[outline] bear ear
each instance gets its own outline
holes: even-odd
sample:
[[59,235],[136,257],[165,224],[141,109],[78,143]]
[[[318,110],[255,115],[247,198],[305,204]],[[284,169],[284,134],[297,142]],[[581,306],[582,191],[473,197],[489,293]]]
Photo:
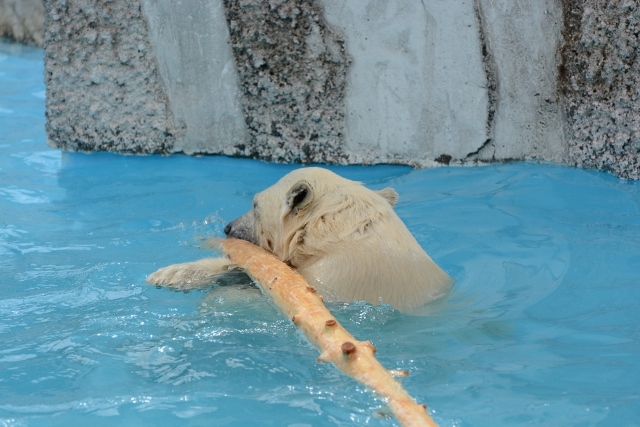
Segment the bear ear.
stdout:
[[310,184],[306,180],[302,180],[294,184],[288,192],[286,198],[286,203],[290,211],[296,214],[305,207],[312,201],[313,197],[313,190]]
[[392,207],[395,207],[399,197],[397,192],[393,189],[388,187],[383,189],[375,191],[378,194],[387,200]]

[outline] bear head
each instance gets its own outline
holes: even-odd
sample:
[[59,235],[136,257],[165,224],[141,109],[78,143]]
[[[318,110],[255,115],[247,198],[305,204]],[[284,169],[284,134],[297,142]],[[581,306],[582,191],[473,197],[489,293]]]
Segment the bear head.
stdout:
[[315,167],[306,167],[289,172],[274,185],[255,195],[252,207],[247,213],[229,223],[224,230],[226,236],[246,240],[269,251],[294,268],[300,267],[312,257],[322,256],[332,250],[332,244],[337,244],[342,241],[361,238],[366,233],[369,226],[382,216],[393,215],[393,209],[398,199],[397,193],[391,188],[374,191],[368,189],[357,182],[346,179],[326,169]]

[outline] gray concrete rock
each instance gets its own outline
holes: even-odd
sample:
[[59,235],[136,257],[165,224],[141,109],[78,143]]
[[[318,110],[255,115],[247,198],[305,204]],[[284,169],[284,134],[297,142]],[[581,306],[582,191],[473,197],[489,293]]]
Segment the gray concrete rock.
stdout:
[[44,8],[42,0],[0,0],[0,37],[7,37],[26,44],[30,44],[39,46],[43,46],[43,36]]
[[564,162],[567,155],[567,147],[564,136],[564,114],[556,94],[557,70],[556,53],[562,42],[562,10],[556,0],[478,0],[476,5],[483,44],[484,57],[487,69],[496,83],[495,94],[491,95],[494,113],[493,119],[489,120],[490,140],[475,156],[479,161],[496,161],[533,159],[560,162]]
[[476,41],[479,30],[473,6],[471,2],[400,2],[392,0],[378,0],[369,2],[324,0],[326,22],[343,32],[350,59],[346,88],[346,148],[350,161],[358,163],[398,163],[426,166],[435,165],[438,158],[441,163],[461,161],[484,144],[487,138],[488,97],[486,76],[483,67],[480,46]]
[[567,108],[569,152],[569,161],[577,166],[611,171],[618,176],[628,179],[640,179],[640,58],[638,54],[640,42],[640,6],[637,1],[620,0],[604,1],[590,1],[564,0],[565,13],[564,34],[566,42],[562,50],[561,76],[562,94]]
[[46,0],[45,67],[47,132],[49,145],[72,151],[111,151],[123,153],[173,153],[175,141],[185,130],[174,125],[167,97],[159,75],[146,22],[138,0],[122,2],[96,2],[84,0]]
[[[482,163],[515,160],[540,160],[608,170],[623,178],[640,179],[640,68],[638,57],[640,5],[631,0],[499,0],[413,1],[378,0],[345,2],[336,0],[216,0],[178,3],[168,0],[135,0],[128,2],[91,2],[87,0],[46,1],[45,58],[47,93],[47,135],[52,145],[68,150],[146,153],[228,154],[279,162],[360,164],[393,163],[420,166]],[[16,4],[15,0],[0,0],[0,5]]]
[[248,138],[244,117],[240,102],[238,74],[234,57],[229,46],[230,41],[222,1],[194,2],[187,8],[185,4],[172,0],[142,0],[143,12],[147,19],[154,54],[176,128],[185,130],[175,140],[171,151],[192,154],[220,153],[237,154],[233,147],[245,144]]
[[234,145],[232,154],[259,158],[271,161],[311,163],[316,162],[346,163],[344,105],[346,70],[349,63],[345,50],[343,37],[326,24],[319,2],[288,0],[225,0],[228,26],[240,81],[241,102],[249,133],[246,143]]

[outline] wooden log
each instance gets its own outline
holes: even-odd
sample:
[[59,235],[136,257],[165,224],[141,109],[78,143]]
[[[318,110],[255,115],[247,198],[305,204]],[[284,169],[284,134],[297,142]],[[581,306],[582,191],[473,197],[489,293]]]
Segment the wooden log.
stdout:
[[357,341],[332,315],[325,306],[315,288],[309,285],[303,277],[266,251],[246,241],[235,239],[225,239],[220,241],[221,248],[229,257],[232,262],[242,268],[255,280],[262,290],[279,308],[306,336],[308,340],[321,351],[318,361],[332,363],[346,374],[374,391],[383,398],[402,426],[437,426],[426,410],[426,405],[417,404],[414,400],[393,377],[392,373],[383,367],[375,357],[376,349],[370,341]]

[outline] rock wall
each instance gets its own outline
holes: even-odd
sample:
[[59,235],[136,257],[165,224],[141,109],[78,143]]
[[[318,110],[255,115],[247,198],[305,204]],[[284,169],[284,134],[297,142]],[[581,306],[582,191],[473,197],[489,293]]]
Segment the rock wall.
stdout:
[[47,0],[45,33],[48,135],[50,144],[68,150],[150,153],[225,154],[282,162],[393,163],[426,166],[534,159],[608,170],[624,178],[638,179],[640,145],[638,92],[640,73],[637,57],[639,5],[635,2],[622,0],[457,0],[450,2],[431,0],[378,0],[345,2],[336,0],[215,0],[177,3],[167,0],[94,3],[87,0]]
[[65,150],[78,151],[112,151],[124,153],[167,153],[173,151],[177,139],[183,137],[186,129],[175,125],[164,86],[159,76],[151,38],[138,0],[107,2],[96,2],[84,0],[46,0],[45,5],[45,80],[47,93],[46,102],[46,130],[50,144]]
[[351,62],[348,69],[345,99],[346,127],[345,147],[351,160],[360,163],[406,163],[422,166],[432,166],[438,158],[445,162],[460,161],[483,145],[487,138],[488,93],[480,46],[472,41],[477,40],[479,27],[472,2],[405,1],[381,0],[368,2],[327,0],[323,2],[326,21],[343,34]]
[[626,179],[640,179],[640,58],[639,54],[640,4],[636,1],[594,1],[564,0],[563,4],[564,10],[564,37],[566,41],[562,49],[562,61],[560,69],[561,92],[567,113],[569,152],[568,161],[576,166],[606,170]]
[[483,161],[535,159],[559,162],[565,161],[567,153],[564,130],[565,121],[562,108],[557,97],[557,50],[562,44],[562,9],[556,0],[476,0],[476,8],[480,25],[485,64],[495,81],[494,111],[493,118],[489,122],[489,141],[477,154],[477,159]]
[[22,43],[42,46],[43,42],[44,9],[42,0],[0,0],[0,37],[4,37],[11,38]]
[[174,127],[181,130],[166,152],[183,152],[187,154],[210,153],[241,154],[235,147],[245,144],[248,137],[245,115],[241,109],[238,73],[235,60],[231,50],[224,9],[221,2],[191,1],[191,7],[185,7],[184,3],[168,0],[142,0],[142,10],[147,19],[150,40],[162,84],[156,90],[164,91],[167,99]]
[[292,0],[269,1],[259,0],[224,0],[226,16],[239,76],[242,108],[249,132],[247,141],[233,146],[235,155],[255,157],[271,161],[308,163],[328,161],[346,163],[344,148],[345,135],[344,102],[346,71],[348,64],[343,37],[324,22],[321,3]]

